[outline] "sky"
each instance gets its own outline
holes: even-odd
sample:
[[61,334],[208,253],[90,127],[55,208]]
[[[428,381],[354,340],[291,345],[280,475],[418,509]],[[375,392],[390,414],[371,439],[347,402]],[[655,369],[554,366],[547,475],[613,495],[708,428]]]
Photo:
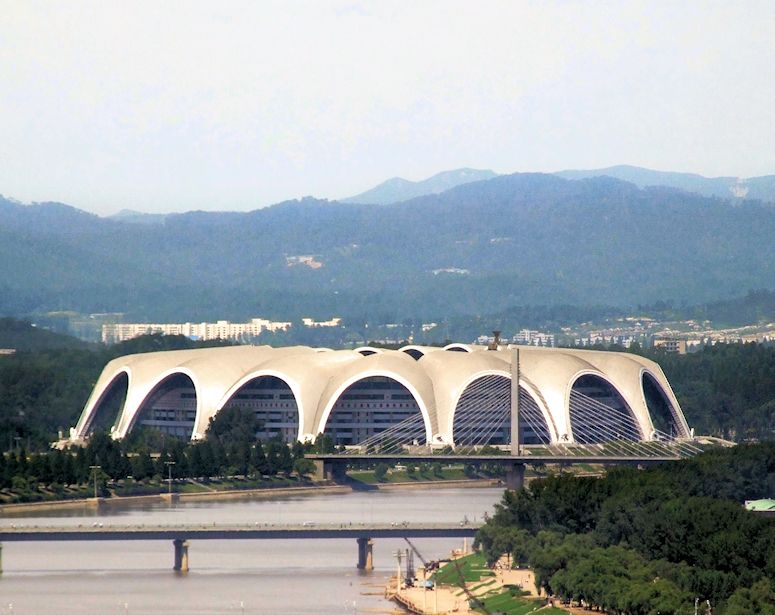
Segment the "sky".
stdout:
[[440,171],[462,167],[488,168],[500,173],[590,168],[629,164],[664,170],[747,177],[775,173],[775,2],[560,1],[458,2],[453,0],[400,2],[298,1],[149,1],[46,2],[0,0],[0,194],[26,202],[56,200],[105,216],[123,209],[161,213],[192,210],[248,210],[307,195],[331,199],[353,195],[396,175],[417,181]]

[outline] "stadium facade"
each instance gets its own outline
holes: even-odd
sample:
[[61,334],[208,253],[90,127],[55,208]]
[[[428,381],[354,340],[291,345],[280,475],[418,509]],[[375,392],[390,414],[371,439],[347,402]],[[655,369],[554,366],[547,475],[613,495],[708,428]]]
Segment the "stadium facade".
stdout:
[[106,365],[70,437],[73,442],[83,441],[95,429],[109,429],[115,439],[125,438],[137,425],[193,440],[204,438],[210,420],[223,408],[237,406],[254,411],[261,424],[261,438],[281,437],[286,441],[314,439],[320,433],[330,434],[336,444],[355,445],[398,424],[416,423],[419,427],[412,443],[445,446],[466,443],[506,444],[510,441],[511,374],[518,373],[522,441],[526,444],[596,443],[616,439],[647,441],[662,437],[689,438],[690,430],[665,375],[657,363],[633,354],[585,350],[519,347],[518,371],[513,367],[514,348],[502,346],[493,351],[484,346],[452,344],[444,348],[407,346],[395,351],[365,347],[350,351],[303,347],[239,346],[136,354],[117,358]]

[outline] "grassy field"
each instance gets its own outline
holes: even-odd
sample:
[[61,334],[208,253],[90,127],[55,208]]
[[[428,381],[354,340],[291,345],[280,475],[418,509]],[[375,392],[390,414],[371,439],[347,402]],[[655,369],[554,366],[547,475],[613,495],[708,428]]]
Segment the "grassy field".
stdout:
[[481,553],[474,553],[448,563],[441,567],[435,574],[433,578],[436,583],[444,585],[452,585],[457,586],[461,585],[460,577],[462,576],[466,583],[477,583],[481,581],[483,577],[493,577],[494,573],[487,567],[485,556]]
[[433,578],[437,584],[461,587],[460,596],[464,594],[462,578],[468,591],[477,593],[479,604],[475,610],[481,613],[501,613],[505,615],[525,615],[541,608],[540,614],[555,615],[567,615],[567,611],[555,607],[543,608],[545,602],[539,599],[524,597],[520,594],[520,590],[513,586],[501,587],[493,587],[493,591],[482,593],[483,589],[496,584],[495,573],[487,566],[485,556],[480,553],[474,553],[445,564],[437,571]]
[[[174,480],[172,487],[172,493],[199,493],[211,491],[221,491],[238,490],[302,486],[310,483],[291,477],[266,477],[260,480],[254,480],[243,478],[226,478],[197,481],[190,479]],[[157,480],[150,479],[142,481],[136,481],[130,480],[120,481],[110,489],[117,496],[147,495],[165,493],[169,490],[169,485],[165,479]]]
[[35,484],[19,489],[4,489],[0,490],[0,504],[7,504],[23,502],[38,502],[88,498],[93,496],[93,489],[90,485],[72,486],[60,486],[55,489],[41,485]]
[[[475,609],[481,613],[501,613],[505,615],[525,615],[534,611],[543,606],[545,601],[514,596],[507,590],[495,595],[488,596],[483,599],[483,607]],[[540,609],[540,614],[555,615],[567,615],[567,611],[554,607],[549,607]]]
[[[467,478],[462,467],[453,467],[451,468],[442,468],[441,476],[435,475],[431,469],[425,472],[416,471],[410,475],[404,470],[391,470],[385,477],[382,483],[415,482],[426,481],[461,480]],[[373,470],[365,470],[361,471],[354,471],[348,472],[348,476],[353,479],[368,484],[378,484]]]

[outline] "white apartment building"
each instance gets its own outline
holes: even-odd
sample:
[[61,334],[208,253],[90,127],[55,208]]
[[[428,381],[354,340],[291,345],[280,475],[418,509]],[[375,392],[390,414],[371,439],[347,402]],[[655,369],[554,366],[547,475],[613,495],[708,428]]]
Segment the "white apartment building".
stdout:
[[324,321],[315,321],[313,318],[305,317],[302,319],[302,323],[305,327],[312,328],[335,327],[339,327],[342,323],[342,317],[335,317],[331,319]]
[[512,340],[515,344],[545,347],[555,347],[555,334],[526,329],[523,329],[512,338]]
[[274,332],[288,330],[291,326],[292,322],[273,321],[259,318],[255,318],[245,323],[233,323],[223,320],[212,323],[131,323],[103,324],[102,329],[102,342],[108,344],[128,340],[142,335],[159,333],[167,335],[181,335],[194,339],[204,340],[225,339],[241,341],[256,337],[264,331]]

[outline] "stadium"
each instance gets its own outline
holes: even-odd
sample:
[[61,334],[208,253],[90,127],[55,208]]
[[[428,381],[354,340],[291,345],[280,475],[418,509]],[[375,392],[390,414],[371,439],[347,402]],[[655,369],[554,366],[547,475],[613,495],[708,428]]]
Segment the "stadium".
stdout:
[[329,435],[337,446],[363,445],[387,433],[407,444],[446,447],[508,444],[511,438],[509,417],[512,397],[512,378],[517,377],[521,443],[528,445],[555,445],[594,444],[615,441],[643,442],[690,438],[691,432],[663,371],[655,362],[629,353],[569,349],[451,344],[443,348],[411,345],[395,350],[366,347],[346,351],[304,347],[237,346],[126,355],[106,364],[76,425],[70,432],[71,442],[82,442],[96,429],[108,431],[118,440],[139,427],[155,429],[176,437],[196,440],[204,438],[210,421],[221,409],[236,406],[254,411],[260,426],[259,438],[282,437],[286,442],[314,440],[320,433]]

